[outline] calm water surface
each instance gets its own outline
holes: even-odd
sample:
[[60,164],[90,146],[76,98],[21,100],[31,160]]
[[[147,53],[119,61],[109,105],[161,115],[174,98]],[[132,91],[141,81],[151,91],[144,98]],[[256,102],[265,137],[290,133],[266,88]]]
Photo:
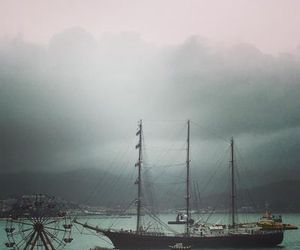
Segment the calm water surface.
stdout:
[[[93,232],[76,225],[72,231],[72,236],[74,239],[72,243],[67,245],[66,250],[88,250],[96,245],[104,247],[112,247],[110,240],[105,237],[98,235],[98,236]],[[93,216],[95,217],[84,218],[78,219],[82,222],[86,222],[92,225],[97,225],[100,227],[110,227],[118,229],[122,228],[125,229],[134,229],[136,221],[134,216],[130,218],[123,218],[101,217]],[[299,229],[294,231],[286,231],[285,234],[283,243],[279,247],[267,249],[300,249],[300,233]],[[285,223],[289,223],[294,224],[300,227],[300,214],[283,214],[283,219]],[[3,245],[7,240],[5,231],[4,230],[6,222],[4,221],[0,221],[0,237],[1,243],[0,250],[4,250],[8,249]],[[228,223],[228,215],[218,214],[213,214],[209,220],[209,222],[222,223]],[[244,214],[239,216],[240,221],[253,221],[257,220],[261,216],[258,214]],[[177,215],[171,214],[173,215],[161,215],[159,216],[165,223],[169,220],[174,220]],[[179,231],[183,231],[183,225],[177,225],[173,228]]]

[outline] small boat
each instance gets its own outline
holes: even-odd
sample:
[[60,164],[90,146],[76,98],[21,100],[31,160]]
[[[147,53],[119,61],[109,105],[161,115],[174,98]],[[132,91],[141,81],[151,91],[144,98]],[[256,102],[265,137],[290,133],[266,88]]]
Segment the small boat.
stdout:
[[295,225],[289,224],[283,224],[283,230],[296,230],[299,228]]
[[259,226],[263,229],[261,230],[297,230],[298,228],[297,226],[290,224],[285,224],[282,222],[282,218],[281,215],[272,215],[268,210],[265,215],[261,217],[257,224]]
[[187,218],[189,217],[185,214],[180,212],[177,214],[176,221],[168,221],[168,224],[187,224],[187,221],[190,225],[194,224],[194,220],[190,218]]
[[176,243],[176,244],[172,246],[168,246],[172,249],[177,250],[190,250],[191,249],[191,245],[188,245],[184,246],[183,243]]

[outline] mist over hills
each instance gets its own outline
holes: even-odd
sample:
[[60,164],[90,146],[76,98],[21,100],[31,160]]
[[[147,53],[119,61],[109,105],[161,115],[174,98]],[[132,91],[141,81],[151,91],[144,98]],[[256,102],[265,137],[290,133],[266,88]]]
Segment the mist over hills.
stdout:
[[[187,118],[197,122],[201,129],[192,128],[192,141],[193,179],[204,185],[212,174],[216,152],[223,152],[228,138],[234,137],[241,150],[243,158],[241,165],[246,167],[242,188],[247,187],[254,190],[255,196],[261,197],[260,204],[265,198],[254,186],[266,185],[267,197],[278,199],[271,189],[276,182],[286,193],[292,205],[295,195],[283,181],[298,181],[300,158],[299,154],[300,148],[300,60],[299,55],[284,53],[276,55],[267,54],[250,44],[237,44],[230,47],[220,47],[210,44],[200,37],[195,36],[187,38],[182,44],[159,46],[146,42],[136,33],[107,34],[98,39],[82,28],[74,27],[56,34],[47,45],[34,44],[17,37],[13,39],[0,38],[0,193],[2,198],[29,193],[46,193],[61,196],[70,201],[110,205],[134,199],[135,195],[134,183],[135,175],[133,167],[136,156],[134,151],[136,122],[143,117],[146,132],[152,128],[154,119],[159,122],[169,120],[180,121],[181,131],[177,146],[185,143],[186,132],[185,127]],[[182,198],[182,182],[168,188],[161,185],[166,181],[175,182],[166,174],[155,173],[153,192],[159,195],[158,199],[160,204],[168,203],[180,206]],[[172,145],[177,132],[168,124],[162,130],[160,122],[153,130],[150,136],[145,136],[151,160],[156,147]],[[219,174],[216,181],[203,194],[211,195],[221,193],[227,178]],[[160,165],[174,159],[183,162],[186,156],[181,153],[175,152],[162,161],[158,160]],[[113,158],[118,169],[108,167]],[[128,152],[124,158],[116,152]],[[97,170],[90,170],[85,166],[96,166]],[[172,194],[168,199],[161,193]],[[172,171],[178,176],[180,171]],[[148,143],[149,137],[153,143]]]
[[[135,176],[128,176],[113,174],[109,172],[97,169],[83,169],[57,173],[26,172],[18,173],[4,174],[0,175],[0,197],[3,199],[14,197],[19,197],[25,194],[29,194],[42,193],[59,197],[71,202],[97,206],[113,207],[120,205],[125,208],[136,198],[136,187],[134,184]],[[300,211],[300,203],[298,199],[300,187],[300,179],[286,180],[273,179],[273,182],[267,183],[260,181],[250,187],[238,187],[238,207],[245,207],[250,206],[254,209],[262,210],[269,208],[274,211],[289,212]],[[147,193],[144,199],[145,205],[155,206],[159,209],[170,208],[179,208],[184,207],[184,184],[170,185],[166,185],[160,182],[150,189],[146,186],[143,191]],[[229,203],[229,190],[224,192],[224,183],[219,182],[211,184],[214,189],[204,188],[205,182],[198,181],[201,200],[199,205],[203,208],[212,207],[226,210]],[[195,210],[195,199],[196,193],[192,183],[192,203]],[[296,172],[290,173],[295,176]]]
[[89,169],[85,170],[77,170],[57,173],[33,172],[9,173],[0,175],[1,183],[1,198],[18,197],[22,196],[24,194],[28,194],[43,193],[63,198],[71,202],[96,205],[105,205],[114,204],[121,200],[122,196],[130,197],[130,190],[127,190],[121,187],[129,185],[128,179],[121,179],[111,173],[100,170]]
[[[254,211],[259,212],[264,212],[265,210],[269,210],[273,212],[300,212],[300,201],[295,197],[299,196],[300,180],[285,180],[261,185],[247,189],[239,189],[237,192],[237,198],[236,202],[239,209],[245,212],[250,212]],[[230,203],[230,196],[228,192],[227,193],[221,192],[223,193],[213,194],[202,198],[201,201],[204,207],[208,207],[216,208],[216,210],[221,209],[229,211]]]

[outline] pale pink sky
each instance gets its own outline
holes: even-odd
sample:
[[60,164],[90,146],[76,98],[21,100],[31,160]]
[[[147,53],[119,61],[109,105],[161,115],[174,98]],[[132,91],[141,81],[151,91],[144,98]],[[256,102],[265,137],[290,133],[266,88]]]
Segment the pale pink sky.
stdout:
[[296,50],[300,43],[300,0],[294,0],[14,0],[13,0],[0,0],[0,36],[12,37],[20,33],[27,40],[42,43],[47,43],[52,35],[70,27],[80,26],[99,38],[103,32],[117,33],[133,31],[140,34],[144,40],[161,44],[172,44],[181,42],[191,35],[198,35],[206,38],[213,43],[222,43],[226,45],[241,42],[252,43],[265,52],[273,53],[291,51]]

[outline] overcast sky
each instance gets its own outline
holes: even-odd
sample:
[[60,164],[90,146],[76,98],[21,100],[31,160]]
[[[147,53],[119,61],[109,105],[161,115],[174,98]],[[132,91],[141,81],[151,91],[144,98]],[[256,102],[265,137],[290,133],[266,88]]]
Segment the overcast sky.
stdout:
[[226,46],[235,43],[245,42],[255,44],[257,48],[269,53],[274,53],[297,50],[299,49],[300,37],[299,27],[300,19],[299,13],[300,9],[300,2],[296,0],[228,0],[223,1],[215,0],[133,0],[116,0],[112,1],[106,0],[27,0],[23,1],[15,0],[0,0],[0,14],[1,18],[0,27],[0,35],[12,37],[18,34],[27,40],[46,44],[54,34],[70,27],[79,26],[92,33],[96,38],[105,33],[118,33],[126,31],[138,33],[146,41],[158,44],[175,44],[182,43],[188,36],[197,35],[216,43],[222,44]]
[[[298,167],[300,160],[299,153],[300,147],[299,135],[300,121],[300,71],[299,50],[300,32],[299,1],[105,1],[12,1],[1,1],[0,16],[0,86],[1,170],[56,170],[89,167],[105,167],[113,160],[132,167],[136,156],[134,150],[137,121],[141,118],[145,120],[145,130],[149,148],[151,162],[159,158],[154,148],[169,147],[176,141],[176,147],[184,147],[186,119],[190,118],[195,122],[192,126],[193,154],[194,165],[201,168],[216,160],[215,155],[224,153],[229,144],[224,141],[234,136],[249,163],[268,169],[272,167],[277,168]],[[168,157],[176,162],[186,159],[184,154],[176,153]],[[154,123],[163,120],[175,120],[175,123]]]

